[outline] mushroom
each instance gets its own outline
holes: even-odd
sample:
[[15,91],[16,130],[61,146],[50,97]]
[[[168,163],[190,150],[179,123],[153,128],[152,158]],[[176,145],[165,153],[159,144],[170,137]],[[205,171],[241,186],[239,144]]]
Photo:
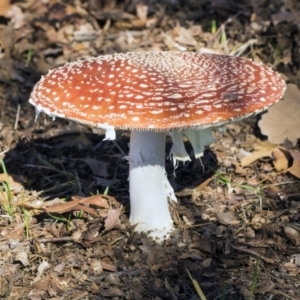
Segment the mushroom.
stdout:
[[115,139],[115,129],[131,130],[129,161],[130,203],[130,221],[137,231],[148,232],[163,241],[174,228],[168,205],[168,199],[176,201],[173,190],[167,179],[165,169],[165,146],[166,134],[170,133],[173,139],[172,155],[176,164],[177,160],[185,161],[190,159],[184,147],[182,136],[188,137],[193,147],[195,158],[201,157],[205,146],[214,141],[210,128],[237,121],[262,111],[279,100],[285,91],[285,84],[279,74],[263,65],[244,58],[222,55],[173,52],[131,52],[119,54],[106,55],[68,63],[51,71],[36,84],[28,101],[35,106],[37,114],[42,111],[51,116],[69,119],[104,129],[106,133],[106,139]]

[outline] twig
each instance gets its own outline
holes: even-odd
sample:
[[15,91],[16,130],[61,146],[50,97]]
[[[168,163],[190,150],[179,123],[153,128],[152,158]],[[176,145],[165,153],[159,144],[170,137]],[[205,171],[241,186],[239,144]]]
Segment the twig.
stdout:
[[40,243],[44,243],[51,242],[49,243],[63,242],[74,241],[74,238],[68,236],[66,237],[60,237],[46,238],[38,239],[38,242]]
[[269,258],[253,250],[247,248],[231,245],[232,248],[238,251],[246,253],[258,258],[260,258],[265,262],[271,264],[275,264],[276,262],[276,260],[271,258]]
[[287,298],[285,299],[298,300],[296,298],[289,296],[289,295],[278,290],[273,289],[272,291],[276,294],[276,293],[281,295],[285,297]]
[[14,130],[17,130],[19,119],[20,113],[20,109],[21,107],[19,103],[17,107],[17,112],[14,126]]

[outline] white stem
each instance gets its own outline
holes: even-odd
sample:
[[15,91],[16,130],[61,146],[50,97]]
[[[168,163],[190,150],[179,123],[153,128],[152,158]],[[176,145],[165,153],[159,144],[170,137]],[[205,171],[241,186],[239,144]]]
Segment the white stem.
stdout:
[[129,157],[130,169],[129,173],[130,195],[130,224],[137,225],[134,230],[141,231],[151,231],[150,235],[157,238],[162,239],[172,231],[173,227],[173,222],[169,211],[166,188],[165,159],[165,147],[166,135],[165,133],[145,131],[132,131],[130,141],[130,152]]

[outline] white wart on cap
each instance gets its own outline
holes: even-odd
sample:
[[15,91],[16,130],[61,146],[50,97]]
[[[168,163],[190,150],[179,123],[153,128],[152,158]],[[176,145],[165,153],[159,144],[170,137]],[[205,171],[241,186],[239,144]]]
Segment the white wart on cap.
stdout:
[[105,129],[108,138],[114,138],[114,129],[132,129],[129,158],[130,168],[129,174],[130,188],[130,223],[138,225],[134,228],[139,231],[151,231],[151,235],[162,240],[173,230],[173,223],[168,208],[168,199],[177,200],[166,177],[165,170],[165,144],[166,132],[173,132],[174,144],[172,152],[174,158],[185,161],[189,159],[182,142],[182,134],[189,139],[194,149],[195,157],[200,157],[205,146],[214,140],[209,128],[226,124],[262,111],[279,100],[285,91],[285,84],[280,75],[267,67],[244,58],[221,55],[172,52],[135,52],[131,53],[108,55],[70,63],[51,71],[38,82],[34,88],[29,100],[36,108],[38,112],[42,111],[52,116],[62,117]]

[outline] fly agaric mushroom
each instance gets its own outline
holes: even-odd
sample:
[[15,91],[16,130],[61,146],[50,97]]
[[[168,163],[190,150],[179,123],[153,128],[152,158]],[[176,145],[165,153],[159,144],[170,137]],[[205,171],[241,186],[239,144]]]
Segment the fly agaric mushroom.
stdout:
[[106,139],[115,139],[115,129],[131,129],[129,161],[130,201],[130,222],[137,231],[149,231],[152,236],[162,239],[172,231],[173,224],[168,207],[168,199],[177,200],[167,179],[165,171],[165,145],[166,133],[171,133],[174,142],[172,153],[175,160],[188,160],[189,157],[185,150],[182,139],[183,134],[189,139],[194,149],[195,157],[200,157],[205,146],[214,141],[210,128],[223,125],[261,112],[281,98],[285,89],[285,84],[280,75],[263,65],[244,58],[223,55],[171,52],[136,52],[132,53],[106,55],[70,63],[52,70],[37,83],[28,101],[35,106],[37,113],[42,111],[53,117],[61,117],[101,128],[106,131]]

